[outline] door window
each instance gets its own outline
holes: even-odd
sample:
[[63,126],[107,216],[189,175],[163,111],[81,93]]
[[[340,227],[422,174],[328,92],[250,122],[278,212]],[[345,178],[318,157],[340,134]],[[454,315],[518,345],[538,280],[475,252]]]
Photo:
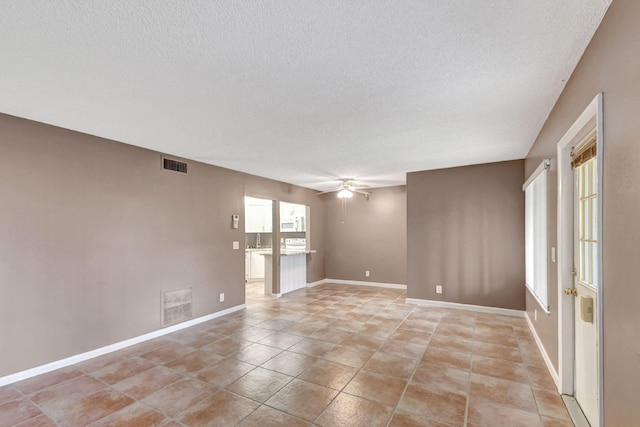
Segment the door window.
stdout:
[[579,241],[578,280],[582,283],[594,287],[598,287],[598,274],[597,267],[598,252],[597,229],[597,169],[596,158],[594,157],[576,168],[578,173],[579,215]]

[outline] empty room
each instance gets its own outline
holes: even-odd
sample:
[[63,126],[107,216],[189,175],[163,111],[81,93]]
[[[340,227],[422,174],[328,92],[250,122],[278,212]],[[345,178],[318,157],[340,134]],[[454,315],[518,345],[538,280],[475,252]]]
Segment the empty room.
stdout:
[[449,426],[637,426],[640,388],[640,286],[640,168],[640,3],[634,0],[498,1],[201,1],[197,2],[37,0],[1,2],[0,8],[0,427],[107,426]]

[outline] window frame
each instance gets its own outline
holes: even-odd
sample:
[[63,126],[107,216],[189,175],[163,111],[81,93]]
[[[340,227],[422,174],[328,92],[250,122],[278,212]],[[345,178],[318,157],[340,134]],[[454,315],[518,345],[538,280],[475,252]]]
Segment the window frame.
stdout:
[[549,302],[548,269],[548,172],[550,166],[550,159],[545,159],[526,181],[522,187],[525,194],[525,286],[540,306],[546,313],[550,313]]

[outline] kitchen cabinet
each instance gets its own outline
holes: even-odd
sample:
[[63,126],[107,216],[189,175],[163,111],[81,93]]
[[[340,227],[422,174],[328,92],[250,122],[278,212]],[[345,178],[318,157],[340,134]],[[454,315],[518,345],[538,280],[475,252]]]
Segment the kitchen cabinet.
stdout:
[[249,233],[272,232],[272,215],[271,206],[267,205],[253,204],[247,204],[246,209],[245,232]]
[[307,215],[307,206],[305,205],[282,202],[280,204],[280,232],[297,232],[306,231]]
[[245,277],[247,281],[256,280],[264,280],[265,274],[264,255],[263,257],[264,250],[246,250],[245,253]]
[[265,271],[264,261],[264,257],[261,252],[257,251],[251,251],[251,279],[264,279]]
[[245,280],[249,280],[250,276],[251,269],[250,258],[251,260],[250,255],[251,257],[250,251],[245,251]]

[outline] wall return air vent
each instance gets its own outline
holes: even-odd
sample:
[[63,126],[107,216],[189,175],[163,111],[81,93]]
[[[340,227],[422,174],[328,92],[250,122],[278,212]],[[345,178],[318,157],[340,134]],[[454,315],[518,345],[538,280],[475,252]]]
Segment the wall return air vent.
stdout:
[[166,170],[187,174],[187,163],[163,157],[162,159],[163,165],[163,169]]
[[161,323],[163,327],[171,325],[192,319],[192,288],[185,288],[176,290],[168,291],[162,293],[162,310]]

